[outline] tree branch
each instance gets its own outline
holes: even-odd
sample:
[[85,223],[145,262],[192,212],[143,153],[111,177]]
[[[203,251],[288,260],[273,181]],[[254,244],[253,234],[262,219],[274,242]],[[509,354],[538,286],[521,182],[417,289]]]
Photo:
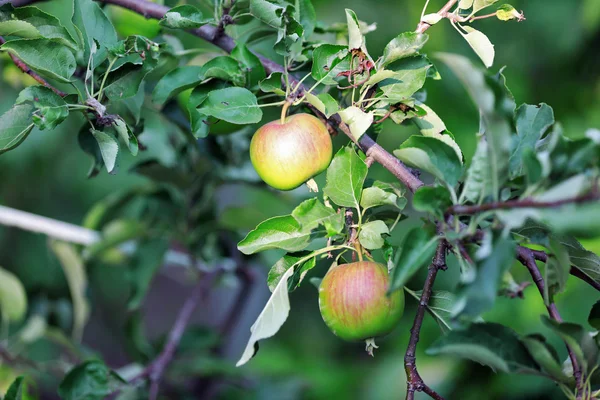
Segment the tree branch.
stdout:
[[149,400],[154,400],[158,398],[159,388],[160,382],[166,369],[173,359],[177,348],[195,310],[204,296],[203,296],[221,273],[221,269],[217,269],[201,277],[184,303],[180,310],[175,322],[168,335],[167,341],[161,353],[138,375],[131,380],[130,383],[136,382],[142,379],[148,379],[150,383],[150,389]]
[[[39,83],[44,86],[52,90],[53,92],[62,97],[65,97],[67,94],[52,86],[47,81],[34,71],[29,68],[24,62],[10,52],[9,55],[13,62],[22,72],[27,74]],[[0,46],[7,42],[6,40],[0,35]]]
[[456,205],[452,206],[446,211],[446,215],[472,215],[487,211],[503,209],[532,208],[553,208],[568,204],[578,204],[600,200],[600,193],[596,190],[592,190],[584,195],[573,198],[564,199],[553,201],[537,201],[533,199],[522,199],[506,201],[491,202],[478,205]]
[[[517,250],[517,258],[528,270],[542,297],[544,296],[545,283],[540,271],[537,266],[535,257],[532,250],[522,246],[519,246]],[[579,400],[584,393],[584,384],[585,378],[583,375],[580,367],[572,349],[569,345],[565,343],[572,365],[573,371],[573,375],[576,381],[577,395]],[[554,302],[546,305],[549,317],[558,322],[562,322],[562,319]]]
[[[594,279],[590,277],[586,274],[580,269],[571,265],[570,274],[584,281],[597,290],[600,291],[600,282],[595,281]],[[535,259],[536,260],[544,262],[547,262],[548,254],[544,251],[528,249],[532,254]]]
[[407,391],[406,400],[414,400],[415,392],[420,391],[424,392],[434,399],[439,400],[443,400],[443,397],[425,384],[416,367],[416,349],[419,339],[420,331],[424,317],[425,312],[431,296],[433,287],[438,271],[446,269],[446,254],[447,244],[445,240],[441,240],[437,248],[436,253],[428,270],[428,274],[424,286],[413,324],[407,350],[404,359],[404,363],[407,379]]

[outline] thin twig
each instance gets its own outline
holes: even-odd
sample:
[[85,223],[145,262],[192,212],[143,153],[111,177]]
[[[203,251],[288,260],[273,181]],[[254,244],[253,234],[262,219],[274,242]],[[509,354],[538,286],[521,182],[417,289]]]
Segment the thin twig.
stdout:
[[419,339],[420,331],[424,317],[425,311],[432,293],[432,290],[438,271],[446,269],[446,255],[447,243],[443,239],[438,245],[434,258],[428,270],[428,274],[424,285],[417,311],[411,330],[411,334],[408,347],[404,359],[404,363],[407,379],[407,391],[406,400],[414,400],[415,392],[420,391],[426,393],[432,398],[438,400],[443,400],[443,397],[425,384],[416,367],[416,349]]
[[[22,72],[27,74],[40,84],[51,90],[61,97],[65,97],[67,94],[63,92],[51,85],[43,78],[38,74],[30,68],[20,59],[13,54],[9,52],[9,55],[13,62]],[[0,36],[0,46],[7,42],[2,36]]]
[[[528,270],[542,297],[544,296],[545,285],[544,280],[538,267],[537,266],[534,254],[531,250],[520,245],[517,250],[517,258]],[[583,375],[580,367],[572,349],[567,343],[566,345],[570,360],[571,360],[573,371],[573,375],[576,381],[577,394],[579,400],[583,394],[585,378]],[[558,322],[562,322],[562,319],[555,304],[553,302],[546,305],[549,317]]]
[[17,367],[26,368],[35,371],[48,373],[61,380],[64,378],[65,370],[55,363],[48,363],[48,365],[42,364],[21,356],[11,354],[5,347],[0,345],[0,364],[5,363],[11,367]]
[[[575,266],[571,266],[570,270],[570,274],[584,281],[597,290],[600,291],[600,282],[598,282],[586,274],[581,270]],[[539,261],[546,262],[548,258],[548,254],[544,251],[536,250],[529,249],[535,259]]]
[[592,189],[591,191],[581,196],[553,201],[539,201],[532,199],[521,199],[486,203],[478,205],[456,205],[449,208],[446,212],[447,215],[453,214],[456,215],[472,215],[487,211],[523,208],[551,208],[558,207],[569,204],[578,204],[600,200],[600,193]]
[[207,291],[215,280],[220,274],[222,270],[218,269],[210,273],[205,274],[196,284],[181,308],[175,322],[168,335],[167,341],[161,353],[138,375],[131,379],[130,383],[134,383],[143,379],[148,379],[150,383],[150,392],[149,399],[154,400],[158,397],[160,381],[166,369],[173,359],[177,348],[195,310]]

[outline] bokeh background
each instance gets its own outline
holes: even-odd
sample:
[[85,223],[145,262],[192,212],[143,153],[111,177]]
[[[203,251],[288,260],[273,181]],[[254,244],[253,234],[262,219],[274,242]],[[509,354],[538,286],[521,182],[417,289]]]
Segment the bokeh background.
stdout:
[[[406,314],[397,330],[382,340],[374,358],[366,356],[362,344],[343,343],[330,333],[319,316],[316,289],[307,282],[291,296],[292,314],[276,337],[262,343],[259,354],[240,370],[233,367],[247,340],[250,326],[268,297],[266,271],[281,254],[271,252],[248,261],[254,281],[245,294],[242,310],[217,356],[204,357],[213,337],[205,327],[218,326],[227,315],[243,285],[234,278],[222,280],[196,313],[193,333],[185,350],[199,357],[191,367],[199,388],[193,398],[256,399],[402,399],[406,386],[403,359],[416,302],[408,296]],[[508,84],[519,104],[547,102],[569,137],[582,137],[588,128],[600,128],[600,2],[596,0],[519,0],[511,4],[525,13],[527,21],[503,23],[495,19],[479,20],[473,25],[487,34],[497,49],[494,72],[504,65]],[[118,175],[101,174],[88,180],[89,157],[78,147],[77,134],[81,121],[73,118],[57,131],[34,131],[19,148],[0,156],[0,204],[80,225],[92,206],[112,193],[148,182],[145,178],[129,172],[127,167],[138,161],[124,157]],[[418,349],[418,365],[424,380],[451,399],[558,399],[564,396],[552,382],[541,377],[497,374],[478,364],[445,357],[429,357],[424,350],[441,334],[433,319],[426,317]],[[47,237],[0,226],[0,265],[16,273],[27,289],[31,312],[47,315],[51,324],[69,331],[73,319],[69,290],[60,265],[48,247]],[[95,264],[88,269],[88,295],[93,306],[91,318],[85,330],[83,342],[87,350],[101,355],[111,367],[119,369],[131,362],[124,306],[128,293],[126,265]],[[344,7],[354,9],[361,20],[377,24],[377,30],[366,36],[370,54],[379,55],[387,42],[401,32],[415,29],[424,1],[406,0],[359,1],[314,0],[318,18],[326,24],[345,22]],[[287,194],[263,190],[256,185],[233,180],[222,184],[213,199],[220,224],[230,227],[237,225],[238,236],[265,217],[287,213],[307,194],[301,189]],[[442,117],[469,159],[474,152],[479,115],[449,71],[439,66],[443,80],[427,82],[428,104]],[[145,332],[151,340],[159,340],[169,328],[190,286],[187,271],[167,266],[156,276],[141,315]],[[496,308],[482,317],[508,325],[521,334],[544,332],[565,359],[567,355],[559,339],[541,325],[540,316],[546,311],[535,288],[526,288],[524,300],[499,297]],[[586,325],[587,313],[599,296],[593,289],[571,277],[567,291],[556,298],[564,319]],[[425,50],[430,56],[439,51],[461,53],[478,62],[470,48],[445,20],[429,30],[430,38]],[[4,55],[0,55],[0,114],[10,108],[19,92],[29,81]],[[139,29],[157,30],[155,23],[106,7],[121,35],[139,33]],[[176,154],[166,145],[166,137],[146,132],[147,142],[154,144],[139,157],[157,157],[176,164]],[[378,141],[390,150],[413,132],[413,128],[386,123]],[[439,275],[435,288],[451,290],[458,282],[458,266],[451,258],[449,270]],[[56,349],[43,341],[30,347],[29,354],[42,360],[54,358]],[[0,367],[0,394],[16,372],[7,365]],[[42,6],[69,19],[62,0],[55,0]],[[50,381],[37,389],[44,399],[57,397]],[[169,398],[178,398],[176,370],[166,388]],[[200,39],[182,35],[186,47],[208,47]],[[399,243],[409,225],[402,221],[390,241]],[[513,273],[518,282],[529,279],[520,265],[514,265]],[[418,274],[407,287],[420,290],[424,276]],[[586,247],[600,254],[600,240],[583,242]],[[256,41],[256,48],[270,55],[269,43]],[[437,11],[444,1],[432,0],[427,12]],[[246,143],[252,128],[234,137]],[[373,177],[389,178],[385,171],[374,169]],[[325,264],[313,270],[316,277],[325,274]],[[148,111],[145,118],[158,118]],[[346,138],[336,138],[340,145]]]

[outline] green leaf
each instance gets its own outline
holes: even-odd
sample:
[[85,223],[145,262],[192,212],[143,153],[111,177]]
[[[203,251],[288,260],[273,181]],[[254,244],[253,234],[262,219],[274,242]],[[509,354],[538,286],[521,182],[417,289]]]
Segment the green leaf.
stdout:
[[462,26],[462,28],[468,33],[464,34],[459,30],[459,31],[464,38],[479,57],[487,68],[491,67],[493,63],[495,55],[495,51],[493,45],[487,36],[481,32],[476,30],[469,26]]
[[194,6],[185,4],[171,8],[158,23],[161,25],[169,28],[178,29],[193,29],[198,28],[214,20],[212,17],[204,17],[201,11]]
[[362,33],[360,28],[360,24],[355,12],[350,9],[345,9],[348,28],[349,39],[348,40],[348,50],[358,49],[362,49],[364,45],[364,37]]
[[281,277],[279,282],[273,290],[272,294],[262,311],[254,323],[251,328],[251,334],[246,347],[241,357],[236,364],[238,367],[244,364],[254,356],[258,349],[258,341],[264,339],[268,338],[276,334],[287,318],[290,309],[290,305],[288,295],[288,280],[294,272],[294,268],[289,268]]
[[248,81],[248,87],[253,88],[257,86],[259,82],[265,79],[266,75],[265,70],[259,58],[244,45],[245,44],[238,43],[231,53],[231,56],[240,62],[245,68]]
[[600,219],[596,218],[600,211],[600,203],[594,201],[593,203],[577,204],[568,204],[560,207],[548,208],[527,208],[499,211],[495,212],[500,220],[510,229],[514,229],[523,225],[528,218],[542,223],[546,225],[556,234],[566,234],[584,237],[597,237],[600,231]]
[[114,127],[118,135],[121,140],[129,149],[131,154],[135,156],[137,155],[139,148],[137,137],[133,133],[129,127],[122,118],[119,117],[115,120]]
[[52,40],[46,39],[16,39],[8,42],[1,46],[0,50],[9,52],[19,58],[33,70],[45,77],[50,79],[54,79],[60,82],[68,83],[76,68],[76,61],[74,56],[70,49]]
[[347,124],[351,132],[354,139],[358,141],[362,135],[366,132],[373,122],[373,112],[366,112],[355,106],[351,106],[338,112],[338,116],[339,115],[343,122]]
[[34,106],[36,110],[34,111],[33,118],[34,123],[38,126],[40,130],[47,129],[53,129],[65,120],[69,113],[67,104],[64,99],[49,89],[43,86],[30,86],[20,92],[15,102],[17,104],[22,104],[28,102]]
[[548,306],[552,301],[554,294],[562,292],[565,289],[567,281],[570,275],[570,269],[571,265],[568,252],[567,250],[557,239],[551,238],[549,242],[549,249],[551,254],[546,263],[546,282],[544,296],[544,300]]
[[533,150],[529,148],[525,148],[522,152],[521,158],[522,164],[522,168],[526,177],[526,181],[528,186],[532,186],[538,183],[543,178],[547,177],[549,172],[549,168],[547,168],[542,164],[541,157],[538,157],[537,153]]
[[582,326],[574,323],[564,322],[558,322],[551,319],[546,316],[542,316],[542,321],[547,327],[551,329],[566,342],[572,350],[584,373],[588,373],[589,369],[596,367],[599,360],[600,351],[591,333],[587,332]]
[[311,72],[312,78],[326,85],[333,85],[337,84],[335,79],[340,72],[350,69],[349,59],[350,59],[349,53],[347,47],[345,46],[329,44],[323,44],[314,49],[313,54],[313,62]]
[[522,174],[524,167],[523,163],[524,153],[527,150],[535,151],[535,146],[538,141],[554,123],[554,114],[552,108],[544,103],[538,105],[533,105],[523,104],[517,109],[515,114],[517,135],[514,139],[512,147],[513,147],[509,160],[511,176],[515,177]]
[[328,118],[339,111],[339,104],[330,94],[326,93],[322,93],[318,95],[314,95],[311,93],[306,93],[305,95],[308,103],[312,105],[316,108]]
[[374,250],[383,247],[384,243],[384,238],[383,240],[382,235],[387,235],[390,233],[388,227],[383,221],[379,220],[375,220],[362,224],[359,234],[359,240],[362,246],[370,250]]
[[23,142],[35,126],[32,119],[33,106],[28,105],[16,105],[0,116],[0,154],[15,148]]
[[415,136],[411,136],[402,144],[399,150],[395,150],[394,153],[399,159],[415,167],[425,170],[444,182],[451,187],[455,186],[462,174],[462,165],[454,149],[442,141],[432,137]]
[[282,28],[284,25],[284,16],[285,8],[281,6],[266,0],[250,0],[250,13],[258,19],[264,23],[274,28]]
[[190,120],[190,124],[192,132],[196,138],[206,137],[209,133],[210,129],[209,125],[205,122],[209,117],[198,111],[197,107],[205,101],[210,92],[223,88],[228,84],[220,80],[212,80],[196,87],[191,93],[187,103],[187,109]]
[[29,23],[25,21],[19,20],[12,20],[7,21],[0,21],[0,35],[5,36],[15,36],[28,39],[32,39],[42,37],[36,27]]
[[466,201],[473,203],[478,203],[491,196],[494,190],[492,185],[493,181],[491,174],[492,170],[490,165],[490,161],[488,157],[488,145],[485,139],[481,138],[478,143],[475,153],[471,161],[471,165],[467,171],[463,189],[459,199],[459,203],[463,203]]
[[272,73],[266,78],[259,82],[259,86],[260,90],[266,93],[274,93],[281,96],[285,96],[285,91],[281,90],[282,84],[282,73],[278,72]]
[[153,90],[152,97],[153,102],[159,104],[163,104],[170,98],[185,90],[196,86],[204,79],[201,75],[202,67],[198,66],[181,66],[169,72],[160,79]]
[[393,78],[396,73],[396,71],[389,70],[385,69],[380,69],[372,75],[370,77],[367,81],[366,84],[368,85],[372,85],[377,84],[382,81],[389,78]]
[[91,360],[76,366],[68,373],[60,384],[58,391],[61,398],[65,400],[100,400],[126,385],[126,383],[122,378],[112,371],[100,360]]
[[[432,292],[427,306],[427,310],[430,314],[437,322],[443,334],[446,334],[452,330],[452,312],[456,306],[456,296],[450,292],[441,290]],[[412,296],[419,302],[423,291],[413,291],[404,286],[404,290]]]
[[391,273],[389,292],[401,289],[418,270],[430,263],[435,252],[437,244],[438,238],[434,231],[431,231],[422,227],[414,227],[406,235],[403,242],[401,254],[394,268]]
[[326,172],[326,184],[324,192],[333,202],[339,206],[359,208],[361,194],[363,185],[368,172],[368,168],[364,161],[358,156],[351,146],[347,146],[340,149],[334,157]]
[[237,87],[231,87],[223,89],[211,91],[208,96],[199,109],[200,113],[218,118],[236,124],[247,124],[260,122],[262,118],[262,111],[258,106],[256,96],[246,89]]
[[518,12],[514,7],[508,4],[503,4],[498,7],[496,12],[496,16],[499,20],[504,21],[508,21],[514,19],[521,21],[525,19],[522,13]]
[[388,205],[396,208],[400,210],[404,208],[406,200],[403,196],[399,198],[396,193],[384,190],[380,187],[374,185],[374,186],[364,189],[361,196],[360,205],[364,210],[374,207]]
[[[83,58],[86,63],[92,54],[92,50],[95,46],[95,42],[100,43],[105,47],[110,48],[117,44],[118,41],[116,32],[112,24],[104,12],[97,3],[91,0],[74,0],[73,22],[80,36],[84,50]],[[94,56],[96,66],[106,55],[106,51],[99,51]]]
[[104,90],[104,94],[110,99],[114,101],[130,98],[136,96],[146,76],[153,70],[156,65],[156,61],[147,56],[146,61],[141,65],[134,63],[127,63],[122,66],[110,74],[108,82]]
[[588,322],[591,326],[597,330],[600,330],[600,300],[593,305],[593,306],[588,317]]
[[116,139],[112,136],[108,134],[98,130],[92,129],[91,131],[98,144],[100,152],[108,173],[112,173],[115,169],[118,153],[119,148]]
[[295,267],[293,276],[288,280],[288,290],[292,291],[299,287],[304,278],[309,270],[313,269],[316,265],[316,257],[312,257],[305,262]]
[[309,38],[312,34],[315,28],[316,22],[316,12],[313,5],[311,0],[295,0],[295,6],[296,12],[295,19],[301,24],[304,29],[304,37]]
[[75,50],[77,49],[76,45],[72,36],[56,17],[45,12],[36,7],[22,7],[14,8],[10,4],[6,4],[0,8],[0,35],[9,36],[17,36],[30,39],[39,38],[53,39],[58,42]]
[[86,270],[80,255],[71,244],[65,242],[55,241],[51,241],[50,245],[60,263],[68,285],[73,305],[73,328],[72,335],[75,340],[81,340],[84,328],[88,320],[90,313],[90,306],[86,296],[86,292],[88,283]]
[[23,393],[25,390],[24,376],[19,376],[12,382],[5,395],[3,400],[23,400]]
[[[268,287],[272,293],[279,283],[282,277],[290,268],[301,267],[304,263],[314,259],[314,257],[307,259],[307,257],[312,253],[309,251],[301,251],[303,252],[289,253],[287,254],[276,262],[269,271],[267,279]],[[312,260],[311,263],[315,263]]]
[[473,7],[472,14],[474,14],[483,9],[496,3],[499,0],[474,0],[473,3]]
[[155,275],[162,266],[164,257],[169,247],[168,241],[164,239],[153,239],[138,243],[135,255],[132,260],[129,267],[130,295],[127,305],[129,311],[138,309],[142,304],[152,281]]
[[114,248],[121,244],[140,237],[144,235],[147,230],[145,224],[140,221],[133,219],[114,219],[105,225],[105,226],[102,230],[102,234],[99,241],[97,241],[87,246],[84,251],[83,255],[86,260],[89,260],[100,255],[107,250]]
[[510,268],[514,261],[515,248],[515,244],[512,240],[499,236],[493,240],[490,254],[482,260],[477,260],[477,275],[474,280],[460,290],[458,305],[454,315],[466,316],[472,318],[476,317],[491,309],[495,303],[499,287],[500,287],[504,273]]
[[312,230],[316,228],[320,225],[324,226],[327,232],[327,236],[333,236],[342,232],[344,228],[344,218],[343,213],[335,211],[333,208],[324,206],[317,198],[313,198],[304,201],[292,211],[292,215],[301,226],[303,230]]
[[473,5],[473,1],[475,0],[459,0],[459,2],[458,7],[463,10],[466,10],[472,7]]
[[428,71],[432,65],[426,57],[421,56],[404,59],[399,61],[390,66],[396,73],[391,77],[380,82],[379,85],[386,98],[394,102],[400,102],[411,98],[418,90],[422,88],[428,75]]
[[407,32],[400,34],[386,45],[380,63],[380,67],[383,67],[391,63],[400,59],[410,57],[419,54],[419,50],[424,46],[428,39],[428,35],[423,33]]
[[480,111],[482,124],[487,142],[487,154],[489,169],[490,184],[494,200],[498,200],[500,189],[508,177],[508,166],[512,136],[511,122],[513,115],[512,107],[515,101],[502,83],[504,78],[501,74],[494,78],[488,78],[481,69],[477,68],[465,57],[446,53],[440,53],[436,56],[445,63],[461,81],[474,102]]
[[533,358],[543,369],[547,373],[557,381],[560,382],[568,383],[569,379],[564,373],[555,351],[546,341],[544,337],[540,335],[529,335],[521,339],[523,343]]
[[469,359],[489,367],[493,370],[508,373],[518,373],[536,371],[538,367],[519,337],[516,332],[505,326],[495,323],[476,323],[463,330],[453,330],[433,343],[426,353],[432,355],[452,355]]
[[451,194],[447,188],[443,186],[421,186],[415,193],[413,197],[413,206],[415,210],[432,214],[438,218],[443,217],[444,213],[452,204]]
[[266,220],[261,223],[242,240],[238,244],[238,249],[245,254],[252,254],[269,249],[278,248],[291,252],[299,251],[308,246],[311,234],[309,230],[303,229],[296,219],[290,215],[275,217]]
[[9,321],[18,322],[24,317],[27,311],[27,298],[25,290],[21,282],[15,274],[0,267],[0,310],[2,313],[2,317]]
[[237,86],[244,86],[246,82],[246,73],[242,71],[240,64],[235,58],[228,56],[218,56],[205,63],[202,67],[200,73],[201,79],[215,78],[231,82]]
[[445,123],[441,119],[430,107],[421,102],[414,103],[419,107],[425,111],[425,115],[421,116],[419,115],[411,119],[419,128],[422,135],[427,136],[431,136],[442,133],[447,130]]

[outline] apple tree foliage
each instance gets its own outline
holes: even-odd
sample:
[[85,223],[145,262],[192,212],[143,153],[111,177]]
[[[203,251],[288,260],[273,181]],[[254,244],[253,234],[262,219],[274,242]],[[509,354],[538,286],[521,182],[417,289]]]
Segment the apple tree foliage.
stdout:
[[[406,287],[412,277],[429,265],[441,241],[460,267],[461,283],[453,293],[433,290],[427,310],[440,326],[439,338],[426,352],[470,358],[499,372],[542,375],[557,382],[569,396],[592,395],[591,388],[599,383],[600,306],[581,304],[590,310],[589,327],[542,316],[548,329],[567,343],[574,358],[561,359],[541,334],[522,336],[509,327],[484,321],[480,315],[493,308],[498,296],[519,292],[510,272],[520,245],[546,254],[533,268],[542,268],[543,301],[550,309],[574,275],[598,286],[600,282],[600,257],[584,248],[576,238],[600,236],[599,168],[600,132],[592,130],[574,141],[565,137],[548,104],[517,104],[501,71],[493,67],[494,47],[485,34],[471,27],[470,22],[492,8],[495,20],[524,19],[511,5],[497,5],[495,0],[454,1],[449,13],[423,14],[419,27],[449,22],[474,50],[473,60],[449,53],[427,54],[428,29],[398,33],[380,54],[369,53],[367,37],[375,28],[348,9],[338,17],[345,22],[328,26],[318,21],[311,0],[216,0],[211,7],[184,5],[165,10],[144,0],[110,1],[160,21],[154,37],[118,35],[103,8],[104,1],[71,0],[71,19],[61,19],[35,6],[13,7],[8,1],[0,7],[0,51],[18,59],[46,83],[26,87],[0,119],[0,153],[15,151],[31,135],[50,135],[68,119],[77,121],[81,129],[70,136],[91,159],[87,175],[119,174],[122,160],[136,159],[128,171],[149,178],[148,185],[120,190],[92,207],[83,226],[101,231],[101,240],[84,248],[57,241],[50,245],[65,269],[74,302],[73,341],[80,337],[91,310],[85,291],[85,269],[95,261],[128,258],[132,326],[139,323],[139,309],[171,241],[182,243],[202,263],[201,275],[230,264],[232,260],[264,252],[283,255],[269,270],[267,283],[272,294],[252,326],[247,346],[236,365],[244,365],[256,354],[259,342],[276,334],[291,312],[289,297],[312,269],[354,259],[357,253],[388,265],[391,278],[390,292],[400,290],[419,300],[420,288]],[[291,104],[291,112],[310,112],[344,133],[318,194],[305,197],[298,205],[261,209],[262,200],[274,196],[272,191],[260,190],[258,177],[249,166],[247,151],[252,131],[274,118],[285,101]],[[478,144],[472,160],[465,159],[449,128],[427,103],[426,81],[441,79],[455,80],[464,86],[481,114]],[[98,399],[135,386],[97,359],[70,366],[58,391],[66,399]],[[27,300],[18,278],[0,269],[0,304],[4,321],[20,321],[27,313]],[[364,145],[366,138],[376,139],[384,118],[399,124],[414,124],[419,130],[396,148],[382,149]],[[413,185],[390,175],[384,181],[368,176],[373,162],[410,172]],[[149,362],[158,350],[137,342],[138,361]],[[226,206],[213,203],[217,192],[243,193]],[[252,45],[258,37],[272,46],[273,59],[266,58]],[[30,318],[26,326],[30,335],[43,335],[45,322]],[[190,32],[221,49],[185,45]],[[23,378],[15,380],[5,399],[21,399]],[[408,229],[402,244],[388,242],[392,230]],[[136,244],[129,254],[120,253],[123,243]],[[451,71],[442,77],[436,65]]]

